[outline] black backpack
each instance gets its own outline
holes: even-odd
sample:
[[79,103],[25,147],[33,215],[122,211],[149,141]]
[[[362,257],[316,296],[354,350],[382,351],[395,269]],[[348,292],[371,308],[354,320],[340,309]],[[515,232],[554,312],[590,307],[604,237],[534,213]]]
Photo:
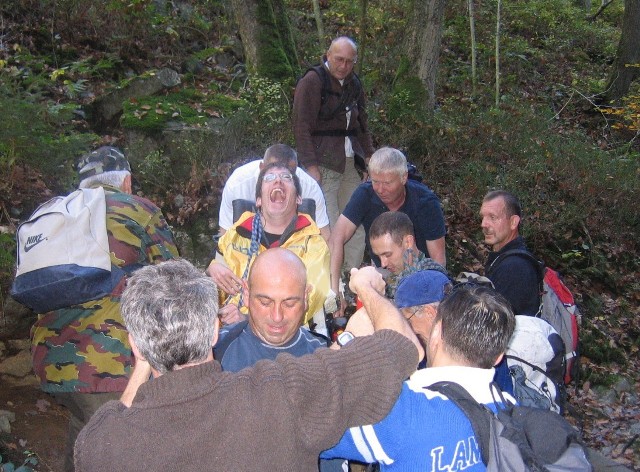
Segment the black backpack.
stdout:
[[[334,92],[331,86],[331,80],[328,72],[323,64],[318,64],[309,68],[298,78],[297,83],[305,76],[312,71],[318,75],[322,82],[321,95],[321,107],[319,115],[319,119],[326,121],[332,120],[337,114],[353,108],[357,103],[362,91],[362,84],[357,74],[353,71],[353,78],[348,87],[345,87],[342,93]],[[340,98],[339,99],[337,106],[330,110],[326,105],[329,94]]]
[[484,405],[477,402],[465,389],[455,382],[439,382],[425,388],[443,394],[463,411],[470,421],[479,446],[483,462],[489,471],[526,471],[571,472],[592,471],[592,467],[587,458],[578,433],[566,420],[556,413],[543,409],[514,405],[507,401],[496,384],[492,383],[491,388],[499,397],[502,405],[496,403],[498,413],[494,413]]

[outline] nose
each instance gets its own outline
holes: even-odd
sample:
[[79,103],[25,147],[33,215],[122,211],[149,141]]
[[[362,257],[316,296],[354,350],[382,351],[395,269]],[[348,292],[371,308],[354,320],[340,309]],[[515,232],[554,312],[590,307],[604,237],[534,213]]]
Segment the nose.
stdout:
[[486,218],[482,218],[481,223],[481,228],[487,228],[489,227],[488,223],[488,219]]
[[389,260],[387,257],[383,256],[381,256],[380,259],[381,267],[386,269],[387,267],[388,269]]
[[282,321],[284,317],[282,311],[282,310],[279,304],[275,304],[275,305],[272,311],[271,316],[272,321],[278,323]]

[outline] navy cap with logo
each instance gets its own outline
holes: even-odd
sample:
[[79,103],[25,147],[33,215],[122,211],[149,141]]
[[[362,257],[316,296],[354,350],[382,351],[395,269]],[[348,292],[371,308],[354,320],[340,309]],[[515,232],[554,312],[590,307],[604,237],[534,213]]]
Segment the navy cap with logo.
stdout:
[[434,270],[422,270],[414,273],[405,277],[399,282],[395,295],[395,303],[398,308],[403,308],[429,304],[442,301],[445,295],[445,291],[447,287],[451,282],[449,278],[441,272]]
[[130,165],[125,156],[118,148],[107,146],[103,146],[81,157],[77,165],[79,180],[106,172],[117,171],[131,171]]

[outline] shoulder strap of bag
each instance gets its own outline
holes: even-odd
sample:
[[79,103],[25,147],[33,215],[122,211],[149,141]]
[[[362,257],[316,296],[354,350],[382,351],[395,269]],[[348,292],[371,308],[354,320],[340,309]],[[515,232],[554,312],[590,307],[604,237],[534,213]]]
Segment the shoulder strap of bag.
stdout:
[[531,262],[535,269],[537,274],[540,288],[540,293],[543,293],[544,275],[545,270],[544,263],[539,260],[532,254],[528,251],[523,249],[510,249],[501,254],[492,262],[487,271],[488,275],[499,266],[507,257],[514,256],[519,256]]
[[483,462],[487,466],[489,461],[488,453],[490,445],[490,418],[489,414],[493,414],[484,406],[479,403],[460,385],[454,382],[438,382],[424,388],[440,393],[444,395],[458,407],[462,410],[469,420],[479,445]]

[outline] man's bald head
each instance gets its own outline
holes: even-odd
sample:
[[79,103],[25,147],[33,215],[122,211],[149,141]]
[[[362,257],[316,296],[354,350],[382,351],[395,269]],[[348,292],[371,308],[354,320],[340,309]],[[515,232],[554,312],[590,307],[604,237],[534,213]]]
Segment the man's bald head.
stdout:
[[258,255],[250,271],[246,295],[248,300],[249,314],[249,324],[254,334],[267,344],[274,346],[282,346],[291,340],[296,334],[301,324],[308,305],[307,301],[311,287],[306,284],[306,269],[299,257],[287,249],[277,248],[272,248]]
[[286,249],[280,248],[273,248],[260,253],[256,258],[251,268],[248,280],[249,287],[251,288],[255,281],[264,277],[269,278],[278,278],[285,277],[295,279],[304,287],[307,279],[306,268],[300,258],[292,252]]

